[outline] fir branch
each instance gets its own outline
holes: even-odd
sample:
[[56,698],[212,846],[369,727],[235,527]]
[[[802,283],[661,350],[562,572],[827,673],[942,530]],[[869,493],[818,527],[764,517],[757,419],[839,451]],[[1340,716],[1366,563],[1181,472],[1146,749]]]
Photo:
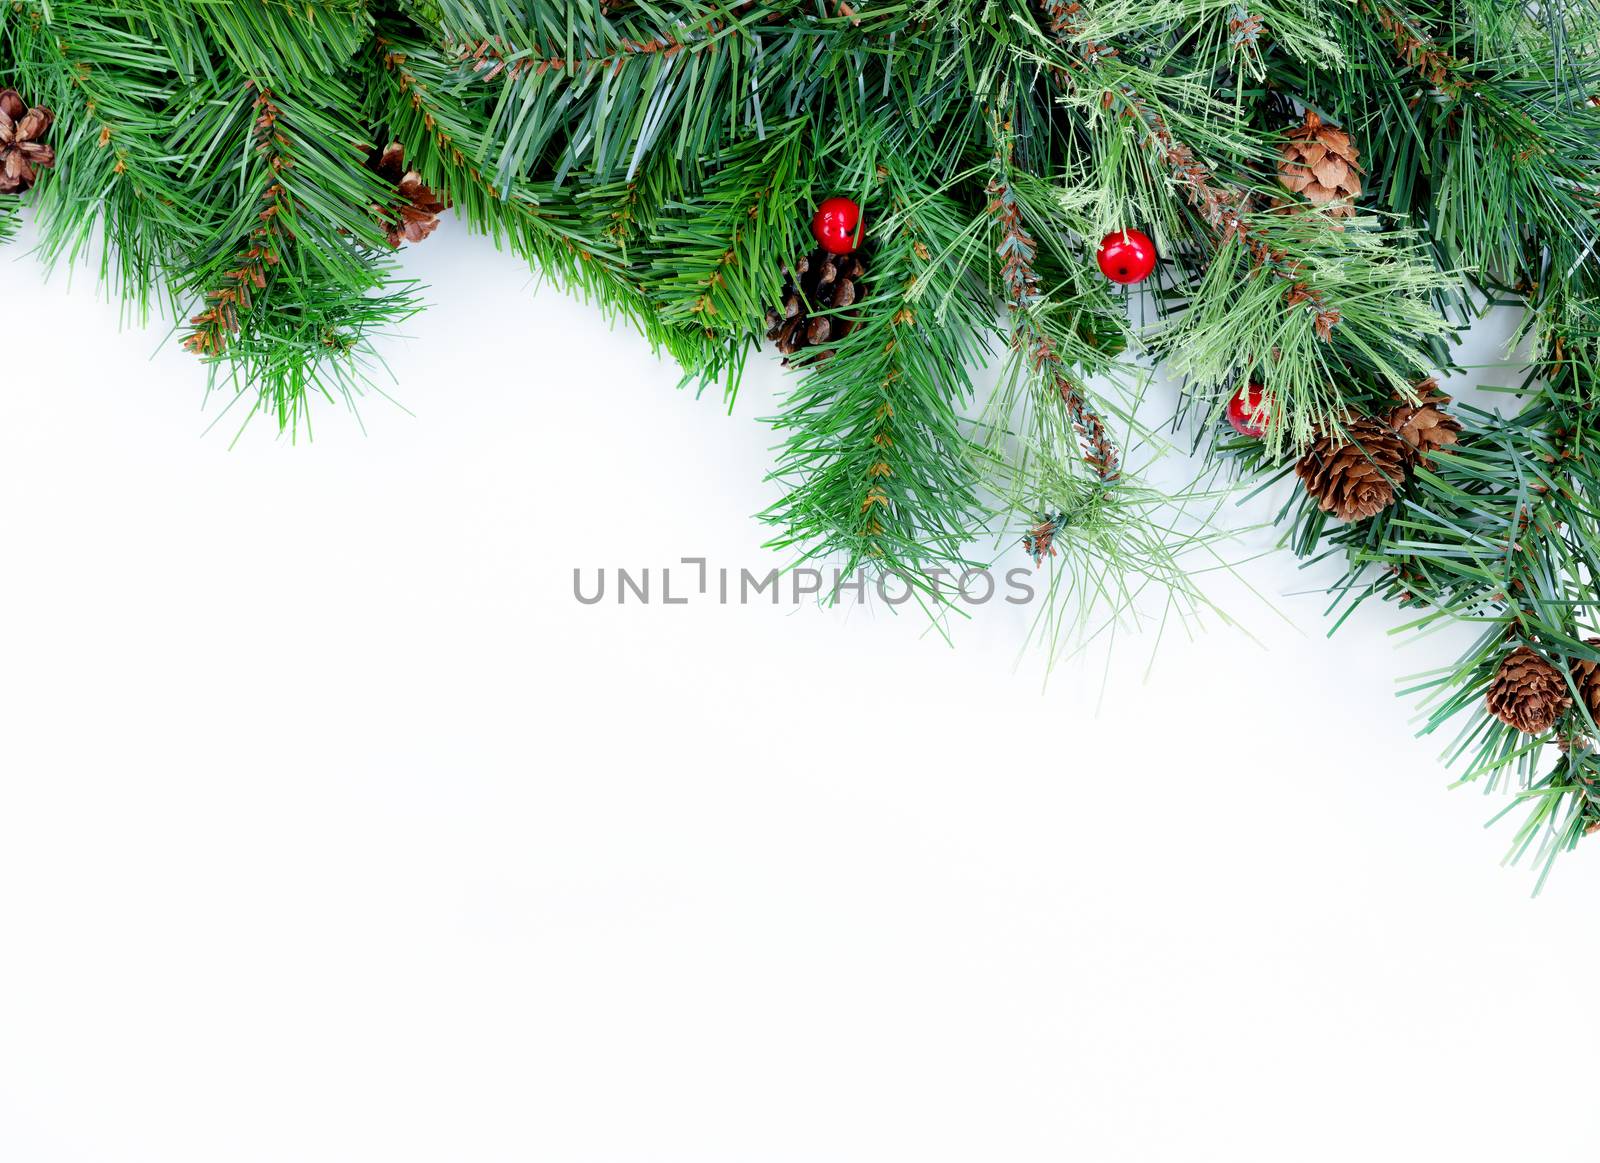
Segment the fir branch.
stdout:
[[1341,308],[1340,326],[1330,334],[1323,329],[1325,308],[1295,283],[1284,292],[1276,281],[1266,279],[1246,246],[1238,238],[1218,250],[1178,316],[1153,336],[1153,346],[1175,371],[1189,378],[1189,391],[1218,395],[1246,375],[1266,383],[1284,420],[1271,428],[1265,445],[1275,454],[1303,447],[1317,431],[1338,427],[1351,413],[1410,391],[1410,384],[1427,375],[1436,358],[1431,348],[1451,331],[1434,306],[1434,299],[1455,285],[1432,266],[1415,236],[1393,231],[1388,237],[1361,228],[1331,232],[1305,215],[1258,215],[1250,221],[1251,232],[1297,257],[1305,286],[1319,288]]
[[294,3],[235,4],[199,3],[191,6],[208,37],[227,59],[263,88],[276,88],[285,92],[314,88],[320,80],[345,74],[370,38],[374,19],[366,0],[298,0]]
[[[490,136],[498,148],[490,168],[502,186],[548,162],[559,179],[581,168],[603,178],[635,176],[652,150],[667,147],[681,160],[717,152],[738,132],[736,121],[702,115],[705,108],[730,109],[759,135],[764,131],[768,91],[800,85],[813,91],[822,78],[813,71],[795,68],[807,44],[787,25],[788,5],[688,2],[665,12],[645,7],[610,18],[591,3],[568,0],[516,11],[455,0],[441,4],[447,51],[460,77],[494,95],[488,108]],[[792,119],[800,104],[774,99],[775,121]]]

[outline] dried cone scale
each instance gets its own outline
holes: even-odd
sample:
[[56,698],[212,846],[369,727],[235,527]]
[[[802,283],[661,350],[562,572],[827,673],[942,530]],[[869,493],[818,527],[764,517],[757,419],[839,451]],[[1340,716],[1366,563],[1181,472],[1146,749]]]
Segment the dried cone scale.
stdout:
[[[1578,659],[1573,662],[1571,669],[1573,684],[1593,720],[1600,725],[1600,662],[1589,659]],[[1585,638],[1585,645],[1600,650],[1600,637]]]
[[430,235],[437,227],[439,215],[448,205],[422,182],[419,171],[405,169],[403,147],[395,142],[369,156],[367,166],[393,185],[398,195],[389,205],[379,208],[389,244],[397,248],[403,243],[417,243]]
[[1505,656],[1487,691],[1486,705],[1492,715],[1524,734],[1539,734],[1549,729],[1571,704],[1566,678],[1538,652],[1526,646],[1519,646]]
[[[839,256],[833,255],[819,247],[800,262],[783,289],[781,307],[767,311],[768,337],[786,358],[808,348],[822,348],[847,334],[857,322],[853,312],[830,313],[836,309],[848,308],[861,297],[860,283],[867,270],[860,252]],[[825,350],[815,358],[826,358]]]
[[1437,381],[1431,378],[1414,385],[1419,402],[1398,404],[1389,415],[1389,425],[1414,451],[1418,459],[1426,463],[1434,453],[1456,443],[1462,427],[1460,422],[1443,409],[1450,403],[1450,397],[1439,391]]
[[1354,201],[1362,192],[1357,151],[1347,133],[1337,127],[1324,123],[1315,112],[1307,110],[1301,125],[1290,130],[1279,154],[1278,177],[1285,189],[1300,195],[1313,204],[1325,208],[1335,217],[1351,217],[1355,212]]
[[1296,466],[1296,474],[1320,508],[1345,522],[1368,519],[1394,502],[1412,452],[1409,445],[1385,424],[1366,416],[1348,421],[1341,432],[1316,436]]

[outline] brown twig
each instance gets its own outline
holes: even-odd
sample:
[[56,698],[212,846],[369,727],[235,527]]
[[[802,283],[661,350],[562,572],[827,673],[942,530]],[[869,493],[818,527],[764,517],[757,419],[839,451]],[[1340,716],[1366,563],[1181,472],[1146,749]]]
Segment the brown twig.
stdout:
[[[526,56],[500,36],[465,42],[457,47],[456,57],[486,81],[502,76],[519,78],[530,73],[538,77],[550,72],[571,73],[621,70],[627,61],[658,55],[670,57],[695,47],[715,52],[719,46],[718,34],[734,26],[730,21],[712,19],[705,24],[703,37],[693,46],[673,35],[663,34],[644,40],[619,38],[614,51],[592,55],[567,56],[555,51],[541,51],[536,47]],[[847,20],[854,26],[862,24],[857,9],[845,0],[833,0],[831,7],[835,17]],[[805,5],[795,4],[776,8],[765,16],[768,23],[777,22],[805,9]],[[614,17],[623,7],[623,0],[601,0],[602,11]],[[740,14],[753,6],[756,0],[745,0],[728,10]]]
[[538,77],[553,71],[564,73],[618,71],[630,59],[658,54],[670,58],[685,49],[683,42],[664,36],[649,40],[619,40],[616,52],[602,55],[566,57],[554,53],[521,55],[502,38],[492,38],[461,44],[456,51],[456,60],[467,65],[485,81],[501,76],[517,79],[530,73]]

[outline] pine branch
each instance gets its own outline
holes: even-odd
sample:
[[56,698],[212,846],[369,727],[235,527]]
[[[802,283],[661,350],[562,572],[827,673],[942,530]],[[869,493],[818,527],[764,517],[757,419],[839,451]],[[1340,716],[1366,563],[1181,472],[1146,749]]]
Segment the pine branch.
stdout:
[[[773,121],[789,121],[803,106],[774,92],[802,85],[813,92],[821,78],[811,69],[797,69],[807,40],[785,21],[796,5],[686,2],[665,11],[646,6],[609,16],[585,0],[537,5],[522,12],[459,0],[442,3],[445,49],[460,79],[490,92],[488,135],[498,149],[489,166],[501,186],[546,164],[559,178],[581,169],[601,178],[634,177],[653,150],[667,148],[681,161],[718,152],[743,125],[764,133],[768,94],[772,94]],[[732,118],[704,116],[707,109],[731,110]]]
[[765,140],[748,140],[705,162],[708,171],[692,202],[673,202],[664,207],[644,257],[643,283],[664,320],[697,326],[710,333],[738,337],[761,331],[767,305],[780,302],[783,266],[773,256],[799,255],[807,246],[806,209],[810,204],[815,148],[811,123],[803,119],[771,130]]
[[1392,39],[1394,50],[1407,67],[1430,86],[1434,94],[1451,102],[1460,100],[1472,83],[1467,74],[1469,65],[1440,48],[1427,31],[1393,8],[1366,0],[1357,0],[1357,6],[1375,19],[1384,32]]
[[[1103,88],[1102,103],[1142,129],[1140,144],[1209,230],[1213,246],[1222,247],[1237,239],[1261,268],[1286,283],[1284,302],[1289,308],[1308,307],[1314,316],[1317,336],[1327,341],[1341,318],[1340,310],[1330,305],[1324,289],[1306,284],[1302,267],[1251,225],[1249,217],[1254,209],[1249,191],[1221,182],[1211,167],[1201,160],[1192,148],[1175,136],[1164,114],[1130,81],[1105,76],[1101,65],[1121,55],[1114,45],[1100,43],[1084,35],[1084,5],[1074,0],[1043,0],[1050,34],[1071,52],[1080,71],[1090,72]],[[1070,85],[1070,76],[1061,72],[1062,83]],[[1247,16],[1240,27],[1252,27]]]
[[32,198],[40,223],[39,251],[47,263],[70,262],[97,251],[101,276],[112,293],[134,303],[139,318],[147,317],[153,298],[164,290],[163,266],[171,257],[206,242],[214,218],[180,170],[181,158],[166,146],[174,117],[183,117],[217,93],[210,77],[193,73],[188,54],[178,47],[201,35],[190,13],[172,14],[164,36],[140,12],[110,3],[74,3],[53,21],[45,7],[19,8],[8,30],[17,82],[57,114],[52,132],[59,157],[71,157],[71,166],[59,165]]
[[877,197],[884,209],[874,229],[875,247],[865,297],[854,306],[860,321],[823,359],[810,361],[776,426],[788,434],[773,478],[789,483],[792,491],[762,516],[781,530],[772,545],[799,549],[804,560],[835,556],[844,575],[868,564],[929,595],[933,590],[925,570],[969,566],[968,548],[982,526],[975,451],[961,430],[958,409],[973,391],[966,368],[988,323],[963,250],[970,244],[967,220],[948,198],[886,160]]
[[451,85],[457,66],[441,47],[423,42],[403,25],[386,23],[375,40],[376,70],[369,102],[373,118],[404,144],[408,164],[417,168],[429,186],[445,192],[471,226],[486,233],[564,285],[629,320],[655,348],[667,350],[689,372],[706,380],[727,376],[731,392],[742,360],[736,348],[705,333],[705,328],[664,321],[624,261],[617,241],[606,237],[606,226],[590,220],[582,192],[517,178],[504,188],[475,161],[488,150],[489,130],[472,95]]
[[276,178],[289,160],[283,137],[275,129],[280,112],[266,90],[255,95],[252,103],[255,114],[253,133],[255,149],[265,157],[270,176],[259,194],[259,225],[255,226],[233,260],[234,265],[223,271],[220,284],[205,296],[211,305],[190,319],[192,329],[182,344],[193,353],[212,357],[224,353],[232,335],[239,331],[239,314],[251,310],[253,294],[266,290],[269,270],[279,264],[284,190]]
[[999,145],[987,191],[990,197],[989,212],[1000,231],[1001,278],[1011,323],[1012,347],[1027,363],[1031,372],[1063,404],[1081,443],[1084,460],[1100,480],[1110,485],[1118,479],[1120,457],[1099,415],[1087,401],[1083,387],[1074,379],[1054,337],[1048,334],[1037,314],[1041,299],[1035,263],[1038,248],[1024,226],[1023,210],[1014,188],[1014,165],[1010,126],[995,127]]
[[[1456,665],[1426,675],[1407,691],[1428,696],[1425,735],[1466,720],[1450,747],[1451,758],[1465,763],[1462,780],[1481,782],[1492,791],[1515,779],[1520,788],[1515,801],[1532,809],[1514,839],[1513,856],[1539,846],[1547,876],[1552,859],[1600,824],[1600,729],[1576,679],[1580,663],[1600,660],[1600,651],[1589,636],[1600,614],[1590,582],[1600,568],[1600,450],[1592,438],[1600,418],[1593,412],[1600,385],[1600,348],[1594,334],[1546,336],[1536,371],[1547,389],[1511,421],[1463,405],[1457,411],[1466,424],[1458,442],[1415,469],[1401,501],[1366,524],[1336,527],[1328,542],[1349,556],[1350,570],[1333,588],[1341,621],[1368,597],[1382,597],[1416,613],[1405,629],[1420,634],[1445,620],[1463,620],[1484,628]],[[1506,657],[1517,646],[1529,647],[1552,664],[1571,686],[1571,703],[1547,731],[1531,737],[1490,714],[1484,699]],[[1321,515],[1303,503],[1295,519],[1294,544],[1301,554],[1315,553],[1327,529]],[[1546,743],[1559,751],[1553,769],[1541,775]]]
[[[631,61],[658,53],[669,58],[692,47],[674,36],[662,35],[651,39],[636,41],[621,37],[609,53],[568,57],[557,54],[542,55],[539,49],[517,50],[500,37],[486,38],[460,45],[456,51],[457,59],[485,82],[502,76],[515,81],[530,73],[539,78],[550,72],[574,75],[586,72],[615,72]],[[714,48],[717,41],[699,41]]]
[[263,411],[273,415],[281,429],[296,431],[309,424],[308,403],[313,395],[353,402],[372,383],[367,368],[376,362],[371,341],[419,309],[409,284],[396,278],[381,212],[394,190],[364,163],[373,146],[335,110],[354,104],[343,77],[303,79],[304,94],[268,90],[249,80],[239,83],[238,96],[227,105],[214,104],[184,127],[174,141],[205,143],[195,155],[194,181],[207,192],[207,204],[227,212],[214,223],[215,241],[187,258],[177,275],[180,286],[204,297],[207,306],[193,317],[185,346],[211,363],[214,383],[224,383],[233,396],[255,395],[247,418]]

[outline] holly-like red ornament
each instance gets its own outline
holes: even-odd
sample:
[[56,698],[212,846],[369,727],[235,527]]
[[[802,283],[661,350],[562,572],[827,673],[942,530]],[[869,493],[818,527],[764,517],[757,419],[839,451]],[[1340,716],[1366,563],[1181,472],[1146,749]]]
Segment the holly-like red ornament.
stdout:
[[834,196],[826,199],[819,206],[813,219],[812,227],[814,235],[821,246],[830,253],[838,255],[848,254],[856,249],[862,230],[862,217],[860,208],[854,201],[842,196]]
[[1264,436],[1270,423],[1271,400],[1259,383],[1250,383],[1236,391],[1227,404],[1226,415],[1229,423],[1237,433],[1244,437],[1257,438]]
[[1135,229],[1123,229],[1108,234],[1101,240],[1096,256],[1101,271],[1108,279],[1121,284],[1135,284],[1143,281],[1154,271],[1157,261],[1155,245],[1147,235]]

